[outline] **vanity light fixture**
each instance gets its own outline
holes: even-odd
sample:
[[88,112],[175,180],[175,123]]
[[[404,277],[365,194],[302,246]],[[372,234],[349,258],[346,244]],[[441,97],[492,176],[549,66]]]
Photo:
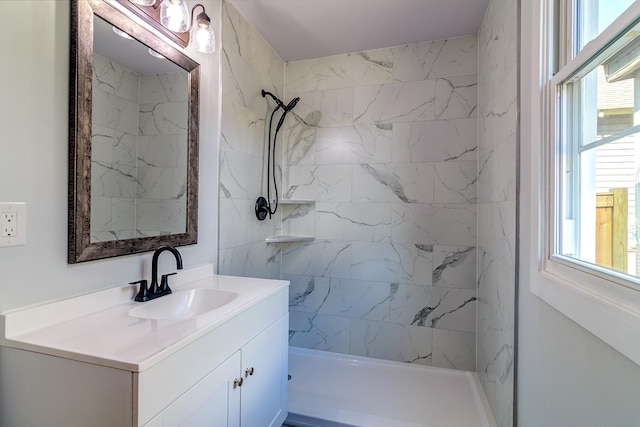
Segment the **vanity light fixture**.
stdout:
[[[156,28],[162,31],[174,41],[185,47],[192,45],[199,51],[205,53],[215,53],[215,35],[208,16],[203,5],[198,3],[189,11],[186,0],[116,0],[144,19],[152,19],[151,23]],[[202,7],[202,12],[192,19],[197,7]]]

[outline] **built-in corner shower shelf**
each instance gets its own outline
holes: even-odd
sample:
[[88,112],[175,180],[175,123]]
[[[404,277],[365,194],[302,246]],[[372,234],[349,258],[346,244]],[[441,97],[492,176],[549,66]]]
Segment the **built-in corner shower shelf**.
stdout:
[[272,236],[265,239],[266,243],[289,243],[310,242],[315,240],[315,237],[305,236],[281,235],[277,236]]
[[313,200],[309,200],[289,199],[283,199],[278,201],[279,204],[286,205],[315,205],[316,202]]
[[[265,238],[266,243],[296,243],[311,242],[315,240],[315,238],[311,236],[287,235],[278,235]],[[289,199],[282,199],[277,202],[281,205],[315,205],[316,202],[313,200]]]

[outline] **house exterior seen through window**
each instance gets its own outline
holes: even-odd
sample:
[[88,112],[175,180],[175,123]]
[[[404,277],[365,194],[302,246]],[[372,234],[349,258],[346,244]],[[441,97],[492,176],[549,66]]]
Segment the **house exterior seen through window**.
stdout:
[[[551,249],[552,254],[587,267],[624,276],[637,283],[640,276],[640,24],[617,28],[619,17],[633,1],[627,0],[578,0],[567,8],[572,23],[567,52],[559,56],[567,58],[566,64],[560,64],[560,75],[568,76],[556,83],[555,91],[557,95],[554,160],[556,190],[555,219]],[[614,34],[604,48],[585,57],[583,49],[610,26],[608,33]]]

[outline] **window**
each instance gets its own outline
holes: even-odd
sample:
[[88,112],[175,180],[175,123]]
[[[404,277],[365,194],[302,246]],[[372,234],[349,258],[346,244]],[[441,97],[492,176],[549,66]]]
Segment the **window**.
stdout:
[[570,52],[560,52],[560,58],[569,58],[552,81],[557,103],[555,109],[556,127],[549,141],[555,145],[552,152],[557,154],[554,160],[555,200],[551,256],[587,270],[591,269],[623,284],[640,287],[640,208],[636,208],[636,188],[640,189],[640,23],[622,23],[616,20],[633,2],[629,0],[578,0],[564,10],[572,10],[564,39],[561,32],[556,40],[568,40],[564,47]]
[[[533,0],[521,3],[521,84],[520,107],[521,132],[520,155],[520,278],[532,293],[640,365],[640,298],[639,236],[640,198],[640,103],[640,41],[640,0]],[[595,220],[603,214],[596,209],[610,210],[609,230],[602,230]],[[609,247],[603,255],[603,236]]]

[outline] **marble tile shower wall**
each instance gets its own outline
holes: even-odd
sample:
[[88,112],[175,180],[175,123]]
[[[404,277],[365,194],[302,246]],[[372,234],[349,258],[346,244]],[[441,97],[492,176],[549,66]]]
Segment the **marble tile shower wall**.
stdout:
[[97,54],[94,57],[93,80],[93,94],[94,100],[92,138],[92,242],[164,234],[184,230],[187,147],[187,73],[141,75]]
[[480,166],[478,180],[478,294],[477,372],[499,427],[509,427],[513,424],[515,279],[516,215],[516,158],[517,136],[517,39],[517,2],[513,0],[491,0],[479,34],[479,138],[478,157]]
[[139,132],[137,150],[136,233],[136,237],[178,233],[186,231],[186,200],[188,121],[188,73],[176,73],[140,75],[140,87]]
[[283,245],[283,278],[291,280],[290,321],[290,345],[465,370],[475,370],[476,292],[477,68],[477,36],[471,36],[288,63],[285,70],[286,99],[301,98],[285,133],[284,178],[287,198],[316,200],[315,206],[305,205],[283,211],[284,232],[316,235],[313,243]]
[[260,95],[263,88],[282,98],[284,83],[284,62],[229,2],[223,0],[222,13],[222,104],[220,154],[219,252],[218,271],[222,274],[268,278],[279,278],[281,273],[281,248],[277,245],[267,245],[264,238],[278,233],[280,226],[280,214],[270,220],[258,222],[254,213],[254,203],[258,196],[266,195],[265,184],[262,179],[266,145],[265,119],[270,112],[268,101]]
[[92,85],[93,97],[95,106],[92,111],[92,155],[91,178],[92,195],[91,204],[91,241],[97,241],[134,238],[135,220],[136,174],[137,159],[136,148],[138,132],[138,103],[140,80],[140,75],[96,54],[94,58]]

